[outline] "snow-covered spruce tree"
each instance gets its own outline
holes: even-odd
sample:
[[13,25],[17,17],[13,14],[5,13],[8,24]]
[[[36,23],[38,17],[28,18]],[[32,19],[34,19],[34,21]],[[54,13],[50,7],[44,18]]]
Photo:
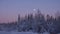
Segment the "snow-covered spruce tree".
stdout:
[[53,32],[54,34],[55,28],[54,21],[55,19],[51,16],[47,15],[47,22],[46,20],[47,26],[47,32],[51,32],[49,33]]
[[20,14],[18,14],[18,18],[17,27],[17,31],[20,32],[21,32],[21,26],[20,28],[21,20]]
[[44,27],[45,21],[44,15],[39,11],[39,8],[38,11],[35,15],[35,23],[36,23],[34,27],[35,27],[35,31],[38,32],[44,32],[45,30],[45,25]]
[[32,28],[33,16],[32,14],[31,14],[27,16],[26,15],[24,19],[20,21],[20,18],[18,21],[18,30],[21,31],[27,31],[32,30]]
[[55,25],[55,31],[53,32],[60,33],[60,16],[58,17],[57,18],[54,25]]
[[27,28],[28,31],[34,29],[32,28],[33,24],[33,14],[29,14],[31,15],[28,15],[28,30]]

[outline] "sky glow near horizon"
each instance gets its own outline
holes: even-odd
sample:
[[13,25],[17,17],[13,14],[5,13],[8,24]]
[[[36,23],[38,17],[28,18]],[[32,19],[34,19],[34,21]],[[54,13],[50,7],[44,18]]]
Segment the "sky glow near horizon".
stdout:
[[48,14],[53,15],[58,11],[60,11],[60,0],[0,0],[0,22],[9,22],[16,21],[19,13],[22,17],[23,16],[31,13],[35,13],[34,14],[38,11],[35,10],[38,9],[39,7],[39,9],[44,15]]

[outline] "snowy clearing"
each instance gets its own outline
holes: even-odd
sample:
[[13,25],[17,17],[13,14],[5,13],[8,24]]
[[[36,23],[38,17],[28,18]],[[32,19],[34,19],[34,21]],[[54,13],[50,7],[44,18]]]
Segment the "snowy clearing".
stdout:
[[50,34],[47,32],[42,33],[38,33],[28,32],[12,32],[0,31],[0,34]]
[[38,33],[28,32],[8,32],[2,31],[4,32],[0,31],[0,34],[36,34]]

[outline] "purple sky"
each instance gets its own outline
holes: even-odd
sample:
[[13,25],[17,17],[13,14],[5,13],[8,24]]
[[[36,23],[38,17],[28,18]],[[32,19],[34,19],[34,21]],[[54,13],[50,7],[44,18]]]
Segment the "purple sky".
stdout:
[[24,14],[32,13],[36,13],[38,11],[33,11],[33,9],[38,9],[38,7],[43,14],[47,14],[54,15],[54,13],[57,13],[55,12],[60,11],[60,0],[0,0],[0,22],[7,22],[16,21],[17,19],[18,14],[20,14],[22,16],[26,15]]

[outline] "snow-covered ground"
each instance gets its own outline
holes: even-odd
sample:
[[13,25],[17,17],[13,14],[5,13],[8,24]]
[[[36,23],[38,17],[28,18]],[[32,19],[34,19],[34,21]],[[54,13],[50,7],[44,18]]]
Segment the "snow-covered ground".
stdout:
[[0,34],[50,34],[48,32],[40,33],[28,32],[12,32],[0,31]]
[[0,31],[0,34],[36,34],[38,33],[28,32],[8,32],[2,31],[4,32]]

